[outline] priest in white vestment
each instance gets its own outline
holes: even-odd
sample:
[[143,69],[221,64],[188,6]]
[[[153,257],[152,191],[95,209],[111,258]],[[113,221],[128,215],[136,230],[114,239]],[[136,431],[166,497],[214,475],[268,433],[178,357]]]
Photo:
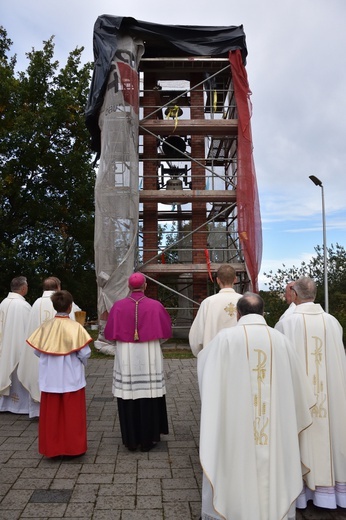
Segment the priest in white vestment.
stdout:
[[26,345],[27,330],[31,307],[25,299],[28,289],[27,279],[23,276],[15,277],[11,282],[10,291],[8,295],[0,304],[0,411],[4,411],[21,414],[29,414],[29,418],[38,416],[38,405],[30,402],[30,395],[20,382],[17,375],[17,369],[21,353]]
[[291,288],[293,287],[294,281],[290,281],[286,286],[285,291],[285,299],[289,306],[281,316],[279,319],[281,320],[285,317],[291,314],[295,310],[296,304],[294,300],[294,293]]
[[301,365],[305,370],[316,399],[316,406],[312,409],[313,424],[309,432],[310,438],[310,444],[313,460],[311,470],[304,480],[306,484],[304,491],[297,501],[297,507],[305,508],[308,500],[312,499],[315,505],[326,508],[346,507],[346,362],[342,327],[334,317],[324,311],[320,305],[314,303],[316,295],[316,284],[310,277],[302,277],[294,283],[291,289],[295,296],[296,307],[293,313],[277,323],[275,327],[289,337],[293,343],[300,359]]
[[[61,281],[56,277],[52,276],[47,278],[43,282],[43,294],[33,303],[30,314],[26,339],[38,328],[44,323],[54,318],[56,311],[50,298],[56,291],[61,290]],[[23,386],[27,389],[33,402],[40,402],[39,375],[39,361],[32,348],[26,342],[22,351],[18,366],[18,377]],[[69,317],[75,321],[75,310],[81,310],[74,303]]]
[[189,343],[193,354],[196,356],[215,336],[222,329],[234,326],[237,321],[237,301],[241,298],[241,294],[237,293],[233,288],[236,278],[236,273],[233,267],[228,264],[224,264],[218,268],[216,280],[220,288],[218,293],[208,297],[202,301],[191,327],[189,334]]
[[315,405],[314,397],[293,346],[285,336],[267,325],[263,316],[263,301],[258,294],[246,293],[237,303],[239,321],[236,326],[220,331],[212,341],[198,354],[197,365],[201,402],[200,459],[203,470],[202,511],[202,520],[278,520],[295,518],[295,501],[302,489],[302,474],[309,472],[309,447],[304,436],[312,421],[310,409]]

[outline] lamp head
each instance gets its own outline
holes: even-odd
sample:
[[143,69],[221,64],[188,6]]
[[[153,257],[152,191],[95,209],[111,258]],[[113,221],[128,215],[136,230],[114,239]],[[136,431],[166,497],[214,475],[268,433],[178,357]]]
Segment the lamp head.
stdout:
[[322,183],[316,176],[312,175],[309,176],[309,177],[313,183],[317,186],[318,186],[322,187]]

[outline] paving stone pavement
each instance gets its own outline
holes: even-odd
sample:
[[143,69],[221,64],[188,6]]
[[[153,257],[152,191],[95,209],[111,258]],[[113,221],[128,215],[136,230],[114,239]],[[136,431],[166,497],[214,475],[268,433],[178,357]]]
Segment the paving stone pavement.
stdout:
[[[198,520],[200,515],[202,474],[199,462],[198,451],[200,405],[196,372],[196,359],[165,359],[165,368],[167,387],[167,404],[170,431],[153,450],[147,453],[127,451],[122,445],[115,400],[111,393],[113,358],[88,360],[87,376],[88,452],[83,456],[75,458],[62,457],[47,459],[37,453],[37,436],[38,420],[26,416],[7,413],[0,413],[0,520],[34,519],[47,520]],[[332,511],[316,508],[311,505],[305,510],[297,512],[297,520],[337,520],[346,519],[346,511],[339,509]]]

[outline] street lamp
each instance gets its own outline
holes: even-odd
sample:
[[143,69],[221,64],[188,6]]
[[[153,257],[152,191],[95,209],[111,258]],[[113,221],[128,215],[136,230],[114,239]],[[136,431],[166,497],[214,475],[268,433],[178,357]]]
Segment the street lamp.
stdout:
[[324,263],[324,281],[325,303],[325,312],[329,312],[328,284],[327,258],[326,232],[325,206],[324,199],[324,188],[322,183],[315,175],[310,175],[309,177],[313,183],[321,188],[322,198],[322,212],[323,234],[323,241]]

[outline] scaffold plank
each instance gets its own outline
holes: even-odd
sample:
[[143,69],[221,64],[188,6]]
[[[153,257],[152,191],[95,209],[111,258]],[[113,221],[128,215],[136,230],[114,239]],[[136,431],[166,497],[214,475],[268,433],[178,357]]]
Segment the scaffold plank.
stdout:
[[139,198],[140,202],[150,201],[152,202],[165,203],[169,202],[172,203],[185,202],[183,203],[194,202],[227,202],[231,203],[236,201],[236,190],[169,190],[139,190]]
[[162,120],[160,119],[148,119],[140,121],[139,126],[139,134],[144,136],[147,132],[163,136],[173,135],[174,133],[180,136],[193,135],[201,135],[220,136],[224,137],[231,136],[236,136],[238,132],[238,119],[185,119],[187,120],[179,119],[177,126],[175,120],[171,119]]
[[[145,274],[168,274],[197,273],[202,273],[200,274],[208,273],[208,266],[205,264],[153,264],[149,264],[138,269]],[[240,263],[230,263],[237,273],[242,272],[246,272],[245,265]],[[215,273],[222,264],[220,263],[211,263],[210,270]]]

